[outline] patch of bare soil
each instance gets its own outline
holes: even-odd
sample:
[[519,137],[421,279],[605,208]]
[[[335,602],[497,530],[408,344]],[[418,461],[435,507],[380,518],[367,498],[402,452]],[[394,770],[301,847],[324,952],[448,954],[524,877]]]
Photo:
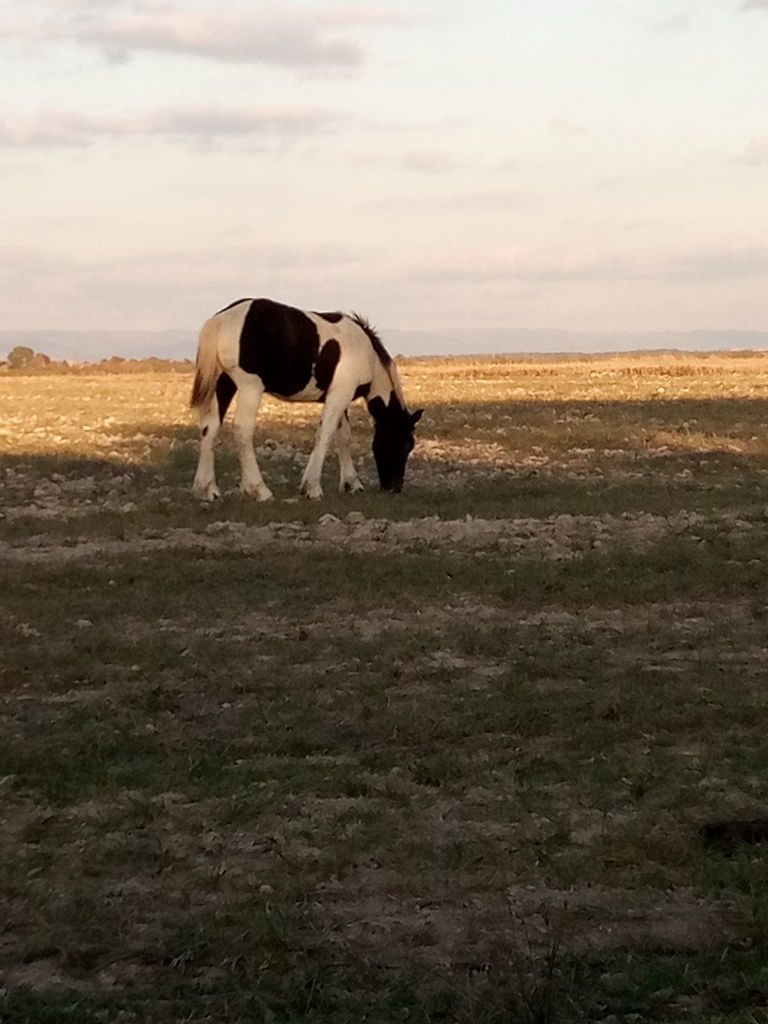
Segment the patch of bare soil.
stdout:
[[[68,476],[56,473],[49,477],[39,478],[31,473],[7,467],[4,477],[4,503],[1,515],[9,521],[18,519],[57,520],[64,517],[77,519],[101,511],[119,512],[127,515],[137,510],[137,502],[129,499],[135,489],[135,482],[132,473],[117,473],[105,476]],[[156,487],[145,490],[145,497],[162,500],[169,488]]]
[[24,989],[36,992],[49,990],[57,988],[67,990],[81,991],[90,987],[85,985],[74,975],[70,973],[54,958],[43,959],[14,965],[4,969],[0,967],[0,985],[8,989]]
[[224,520],[209,523],[201,533],[189,528],[172,528],[166,531],[146,530],[133,540],[93,540],[84,538],[63,544],[60,539],[40,534],[20,542],[0,542],[0,559],[9,562],[59,564],[172,550],[252,553],[271,545],[310,546],[369,553],[436,548],[475,551],[492,548],[514,555],[563,561],[592,550],[602,551],[618,545],[638,551],[681,536],[702,540],[712,528],[735,539],[766,526],[725,513],[717,516],[681,511],[669,517],[647,513],[602,514],[597,516],[564,514],[542,518],[442,520],[433,516],[406,521],[366,518],[359,512],[350,512],[344,520],[329,513],[322,516],[316,524],[281,522],[250,526],[243,522]]
[[469,890],[437,900],[402,895],[388,873],[362,868],[339,889],[332,911],[346,940],[395,965],[417,962],[440,967],[489,963],[502,953],[516,959],[555,943],[568,953],[607,953],[650,946],[682,951],[704,951],[737,939],[740,931],[729,911],[698,898],[693,893],[681,891],[660,901],[657,894],[595,887],[551,890],[538,886],[508,886],[493,894]]

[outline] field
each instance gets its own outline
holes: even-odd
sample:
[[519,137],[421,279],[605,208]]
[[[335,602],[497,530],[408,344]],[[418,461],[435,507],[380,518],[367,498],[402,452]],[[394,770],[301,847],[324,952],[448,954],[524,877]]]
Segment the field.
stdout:
[[427,408],[402,495],[376,492],[365,407],[353,411],[354,444],[367,492],[338,496],[335,458],[329,459],[321,503],[296,497],[319,409],[267,402],[256,427],[260,463],[278,499],[265,505],[238,496],[235,451],[226,429],[218,455],[223,501],[203,507],[188,494],[196,460],[196,427],[186,406],[189,375],[0,376],[0,658],[0,1019],[4,1024],[230,1022],[553,1024],[634,1021],[752,1024],[768,1021],[768,857],[764,846],[703,833],[703,825],[768,816],[768,355],[655,355],[593,359],[405,361],[401,370],[410,404]]

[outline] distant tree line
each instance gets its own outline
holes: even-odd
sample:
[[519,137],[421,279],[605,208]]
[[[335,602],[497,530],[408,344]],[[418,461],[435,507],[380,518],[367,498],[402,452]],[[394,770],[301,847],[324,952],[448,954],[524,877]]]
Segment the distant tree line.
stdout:
[[188,372],[192,365],[192,360],[173,360],[151,357],[140,359],[130,359],[119,356],[114,356],[95,362],[83,362],[73,363],[55,360],[45,353],[35,351],[29,346],[18,345],[11,349],[5,362],[0,362],[0,370],[30,374],[79,374],[101,373],[118,374],[169,372]]
[[39,369],[49,365],[53,362],[50,357],[43,353],[35,352],[31,347],[20,345],[13,348],[8,355],[7,361],[9,369],[16,370]]

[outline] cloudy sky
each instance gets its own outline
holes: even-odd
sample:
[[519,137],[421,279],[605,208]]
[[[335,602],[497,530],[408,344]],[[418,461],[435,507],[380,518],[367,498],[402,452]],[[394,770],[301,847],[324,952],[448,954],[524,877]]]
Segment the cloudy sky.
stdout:
[[363,0],[212,3],[208,0],[0,0],[0,168],[3,212],[0,239],[0,327],[5,328],[195,328],[213,310],[242,295],[265,295],[307,308],[354,308],[368,313],[382,328],[549,327],[601,330],[765,329],[768,325],[768,0]]

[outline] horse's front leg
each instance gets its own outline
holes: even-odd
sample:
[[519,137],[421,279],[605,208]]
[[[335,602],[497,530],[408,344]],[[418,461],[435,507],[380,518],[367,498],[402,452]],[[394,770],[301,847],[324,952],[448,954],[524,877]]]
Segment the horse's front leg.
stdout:
[[363,485],[358,476],[351,455],[351,430],[347,411],[345,411],[340,420],[335,434],[335,445],[339,462],[340,478],[339,489],[340,493],[363,491]]
[[322,497],[321,476],[323,465],[327,452],[351,399],[347,394],[335,394],[331,391],[326,398],[320,425],[318,430],[316,442],[301,479],[301,492],[311,499],[318,499]]

